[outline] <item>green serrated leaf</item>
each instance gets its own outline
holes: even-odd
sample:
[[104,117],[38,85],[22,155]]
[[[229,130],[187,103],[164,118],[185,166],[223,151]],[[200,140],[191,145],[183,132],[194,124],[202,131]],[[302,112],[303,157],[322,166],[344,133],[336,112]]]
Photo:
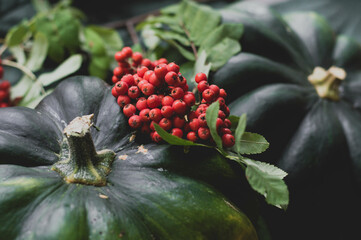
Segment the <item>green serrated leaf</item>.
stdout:
[[246,170],[246,177],[252,188],[261,194],[266,197],[266,202],[270,204],[278,207],[286,210],[289,203],[289,192],[287,186],[283,180],[284,177],[287,176],[287,173],[280,169],[270,164],[253,160],[251,159],[245,158],[241,160],[247,165]]
[[29,36],[30,32],[30,30],[26,22],[22,22],[21,24],[17,25],[10,29],[5,38],[5,42],[8,47],[12,47],[20,44],[25,41],[25,39]]
[[218,26],[221,21],[221,17],[220,13],[214,10],[210,7],[205,5],[201,5],[191,1],[182,1],[181,7],[179,11],[180,17],[189,33],[191,39],[196,45],[200,45],[203,40],[207,38],[209,33]]
[[235,143],[234,147],[236,151],[236,153],[241,154],[240,152],[241,148],[241,140],[245,130],[246,126],[246,114],[242,114],[240,118],[239,119],[236,130],[235,131]]
[[208,56],[209,56],[208,60],[212,63],[212,70],[214,71],[218,69],[224,65],[232,56],[239,52],[240,52],[241,48],[240,43],[236,40],[229,38],[224,38],[224,39],[215,45],[207,51]]
[[262,135],[255,133],[248,132],[244,132],[240,140],[240,147],[238,152],[241,154],[256,154],[261,153],[268,149],[269,145],[267,141]]
[[75,72],[81,67],[82,61],[82,56],[79,54],[77,54],[72,56],[67,59],[53,71],[49,73],[44,73],[39,76],[37,80],[37,81],[41,83],[45,86],[48,86],[54,83]]
[[38,71],[42,66],[44,61],[46,58],[48,50],[48,41],[45,35],[40,32],[37,32],[34,38],[34,40],[30,53],[28,60],[26,61],[25,66],[30,70],[34,72]]
[[221,149],[223,148],[222,144],[222,140],[217,131],[216,122],[218,117],[219,109],[219,102],[217,101],[215,101],[207,108],[206,113],[206,121],[212,137],[216,144],[219,149]]
[[154,29],[155,34],[160,38],[166,41],[168,40],[172,40],[176,41],[185,46],[189,46],[191,45],[189,39],[188,41],[187,37],[180,33],[168,30],[164,30]]
[[201,144],[195,143],[191,141],[180,138],[169,133],[160,127],[158,124],[154,123],[154,127],[156,131],[162,138],[164,140],[168,143],[172,145],[185,146],[203,146],[208,147],[208,146]]
[[102,39],[107,52],[107,55],[113,57],[116,51],[120,51],[123,46],[123,42],[119,35],[115,30],[95,25],[91,25],[86,28],[90,28],[93,31],[98,34],[98,36]]

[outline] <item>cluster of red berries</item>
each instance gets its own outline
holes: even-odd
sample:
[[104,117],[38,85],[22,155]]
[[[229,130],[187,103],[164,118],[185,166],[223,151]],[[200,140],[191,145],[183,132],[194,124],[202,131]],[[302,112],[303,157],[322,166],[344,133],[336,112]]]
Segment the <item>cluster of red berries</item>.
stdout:
[[180,72],[180,67],[173,62],[170,63],[164,58],[152,62],[148,59],[143,57],[141,53],[132,51],[131,47],[125,47],[114,55],[118,65],[113,71],[112,81],[114,85],[112,89],[112,94],[116,99],[124,114],[128,119],[129,126],[149,135],[154,142],[158,142],[162,141],[161,136],[155,131],[154,122],[173,135],[182,138],[184,137],[191,141],[196,142],[200,141],[207,142],[211,142],[212,140],[209,129],[206,124],[205,113],[208,106],[215,101],[220,101],[220,107],[219,116],[217,119],[217,126],[219,133],[222,137],[222,142],[225,147],[230,147],[234,145],[234,138],[230,130],[231,122],[227,118],[229,115],[229,109],[225,104],[226,91],[214,85],[209,85],[207,81],[207,76],[203,73],[197,74],[195,79],[198,84],[197,88],[199,93],[202,97],[201,101],[196,110],[192,111],[192,107],[196,105],[196,97],[194,93],[190,91],[186,79]]
[[0,108],[7,107],[11,106],[10,93],[10,82],[7,80],[2,80],[3,78],[4,70],[2,65],[1,64],[1,58],[0,61]]

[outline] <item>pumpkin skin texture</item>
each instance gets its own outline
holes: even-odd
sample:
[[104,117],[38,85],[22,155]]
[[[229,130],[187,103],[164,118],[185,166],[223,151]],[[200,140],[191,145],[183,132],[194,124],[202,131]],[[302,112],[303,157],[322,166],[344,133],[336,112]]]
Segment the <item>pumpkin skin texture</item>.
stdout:
[[[254,227],[246,215],[236,208],[218,192],[199,179],[208,178],[214,174],[206,171],[212,167],[199,161],[195,164],[190,164],[197,159],[185,160],[185,155],[179,153],[179,149],[165,144],[161,145],[144,143],[144,148],[148,151],[138,152],[140,144],[137,140],[130,142],[131,130],[127,127],[126,120],[110,91],[110,87],[98,78],[77,76],[64,81],[34,109],[20,107],[4,108],[0,110],[0,235],[10,239],[233,239],[258,239]],[[117,154],[107,177],[107,185],[99,187],[83,184],[66,183],[58,173],[51,170],[51,166],[58,161],[63,139],[63,128],[74,118],[94,113],[94,125],[100,130],[90,129],[96,150],[110,149]],[[199,174],[198,180],[193,178],[203,165],[206,172]],[[121,159],[123,155],[127,155],[126,160]]]
[[[270,223],[275,239],[351,239],[357,228],[353,221],[361,212],[359,205],[359,185],[361,181],[361,160],[359,130],[361,126],[360,90],[361,82],[361,47],[353,40],[345,36],[337,36],[324,19],[314,13],[306,12],[296,12],[282,16],[276,12],[259,4],[241,3],[222,10],[223,20],[227,22],[240,22],[244,24],[244,33],[241,40],[242,52],[230,59],[228,63],[212,75],[211,81],[227,91],[230,102],[230,109],[233,115],[247,114],[247,127],[249,131],[255,131],[263,135],[271,144],[270,148],[259,157],[274,164],[290,174],[285,178],[290,190],[290,208],[283,214],[270,209]],[[344,69],[347,75],[338,88],[340,97],[338,101],[320,97],[315,88],[308,80],[315,67],[329,68],[335,66]]]

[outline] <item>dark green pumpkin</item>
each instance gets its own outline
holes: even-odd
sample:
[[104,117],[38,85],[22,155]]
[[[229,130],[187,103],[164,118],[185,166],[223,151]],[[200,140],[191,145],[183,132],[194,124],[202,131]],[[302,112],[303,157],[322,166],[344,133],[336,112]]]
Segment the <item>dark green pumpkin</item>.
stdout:
[[[244,24],[244,33],[241,40],[242,52],[230,59],[228,63],[212,75],[212,82],[227,90],[231,113],[235,115],[247,113],[247,126],[249,131],[254,131],[264,135],[271,144],[269,150],[260,156],[262,160],[271,162],[289,173],[286,180],[291,192],[289,209],[286,213],[287,218],[276,222],[274,216],[280,214],[271,210],[273,218],[269,221],[271,225],[277,225],[278,231],[277,240],[284,236],[288,239],[348,239],[356,231],[356,224],[351,220],[361,213],[358,201],[361,177],[361,47],[357,42],[344,35],[337,36],[325,20],[317,14],[310,12],[296,12],[281,16],[276,12],[262,5],[244,2],[233,5],[221,10],[224,22],[240,22]],[[308,79],[316,67],[321,67],[327,70],[333,66],[341,68],[347,73],[346,79],[334,82],[341,85],[331,87],[337,97],[319,95],[314,86]]]
[[[137,139],[130,141],[132,132],[127,126],[125,118],[111,93],[110,88],[101,79],[78,76],[64,81],[34,109],[16,107],[0,109],[0,239],[166,239],[257,239],[257,235],[250,220],[219,193],[203,181],[210,178],[214,181],[219,181],[229,175],[234,174],[225,160],[219,157],[205,160],[197,159],[194,154],[185,155],[180,148],[167,145],[150,144]],[[94,113],[94,123],[97,128],[92,128],[90,132],[98,155],[93,154],[92,147],[81,140],[83,136],[75,128],[67,138],[62,132],[65,127],[74,118]],[[116,153],[108,175],[106,164],[99,161],[99,154],[108,148],[107,157],[113,158],[111,151]],[[74,161],[79,165],[73,166],[66,161],[70,150],[72,156],[85,156]],[[84,179],[82,183],[68,183],[63,178],[72,179]],[[60,166],[59,159],[68,167],[65,171],[59,170]],[[51,167],[54,163],[58,171],[62,172],[62,176]],[[105,181],[96,182],[103,173]],[[78,149],[70,144],[74,141]]]

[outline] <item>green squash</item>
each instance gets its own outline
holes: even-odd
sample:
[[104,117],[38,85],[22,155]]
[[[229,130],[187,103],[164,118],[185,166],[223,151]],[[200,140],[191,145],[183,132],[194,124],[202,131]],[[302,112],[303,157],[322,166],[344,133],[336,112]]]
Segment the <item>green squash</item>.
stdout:
[[0,234],[2,239],[188,239],[258,239],[254,227],[248,218],[222,195],[203,181],[209,178],[219,181],[232,171],[222,157],[209,161],[196,158],[194,154],[187,158],[182,149],[168,145],[153,144],[138,138],[132,139],[133,132],[127,126],[125,118],[110,91],[110,87],[98,78],[77,76],[64,81],[34,109],[16,107],[0,109]]
[[[273,10],[258,4],[243,2],[228,7],[221,10],[224,22],[240,22],[244,24],[244,33],[241,40],[242,52],[229,60],[227,64],[211,76],[212,82],[227,90],[231,113],[235,115],[247,114],[247,126],[249,131],[256,131],[264,136],[271,143],[270,149],[259,157],[274,164],[290,174],[285,178],[290,190],[290,206],[285,214],[270,210],[271,216],[268,222],[278,230],[276,239],[308,239],[311,234],[316,239],[349,239],[357,228],[353,219],[361,213],[358,201],[360,201],[361,167],[361,47],[357,42],[344,35],[337,36],[325,20],[317,14],[310,12],[295,12],[282,16]],[[275,220],[275,215],[281,215],[280,220]]]

